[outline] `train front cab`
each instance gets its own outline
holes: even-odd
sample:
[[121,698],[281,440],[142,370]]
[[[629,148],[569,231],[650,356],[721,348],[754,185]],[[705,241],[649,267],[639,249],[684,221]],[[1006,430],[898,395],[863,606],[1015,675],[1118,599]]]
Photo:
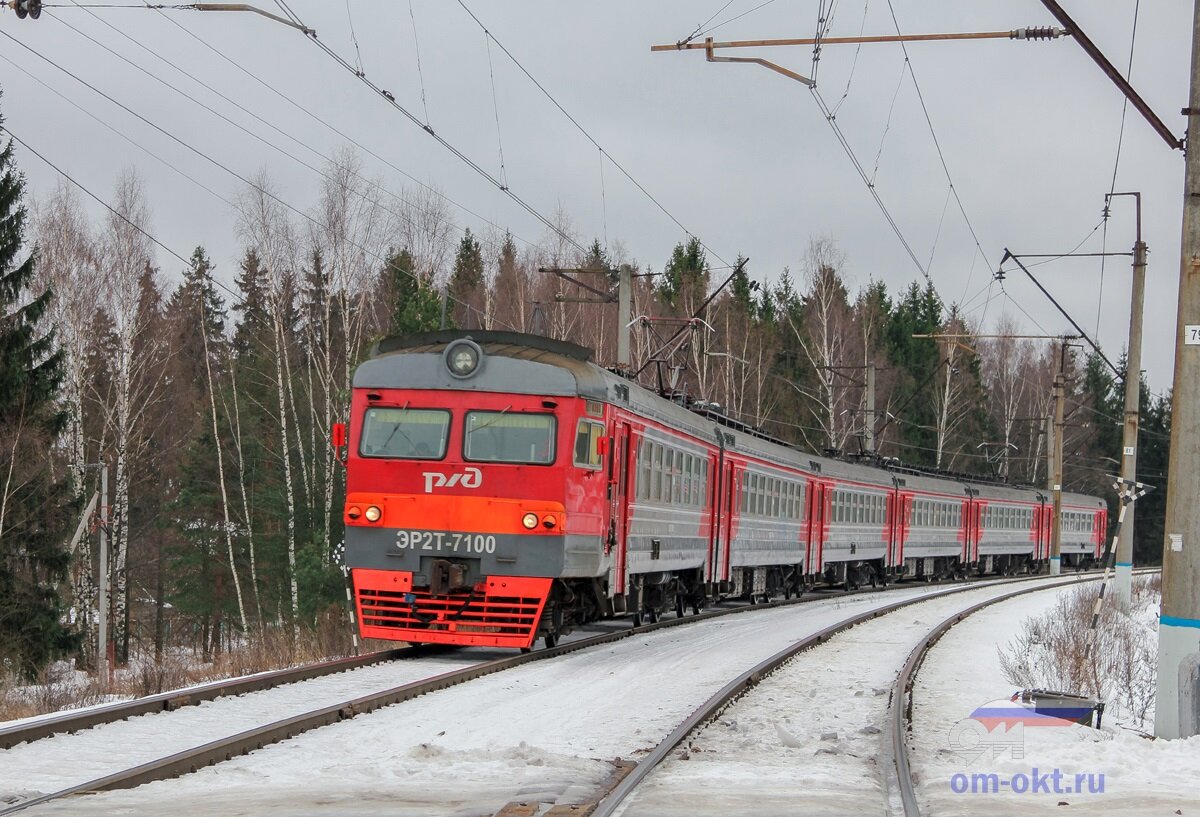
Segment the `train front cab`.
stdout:
[[359,631],[365,639],[529,649],[540,634],[550,643],[585,611],[597,615],[595,601],[563,598],[564,576],[595,576],[604,568],[600,533],[607,518],[606,482],[602,469],[604,429],[603,404],[575,397],[456,391],[356,388],[353,394],[345,514],[347,563],[350,569]]

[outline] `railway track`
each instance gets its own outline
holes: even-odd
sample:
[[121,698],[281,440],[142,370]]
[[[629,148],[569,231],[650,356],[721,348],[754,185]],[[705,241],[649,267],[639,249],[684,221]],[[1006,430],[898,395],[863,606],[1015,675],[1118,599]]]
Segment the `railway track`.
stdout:
[[[612,779],[575,813],[592,817],[611,817],[619,814],[702,813],[691,805],[677,805],[681,789],[691,789],[694,797],[704,798],[704,791],[696,792],[696,783],[707,775],[702,769],[688,770],[685,783],[662,787],[653,803],[640,808],[635,797],[669,758],[696,759],[702,750],[689,745],[703,728],[709,727],[727,712],[735,727],[740,716],[731,712],[731,706],[799,654],[820,646],[854,627],[920,604],[935,604],[950,593],[889,604],[846,619],[799,640],[737,676],[695,710],[636,764],[617,764]],[[1097,575],[1052,582],[1017,579],[1012,581],[1033,585],[1012,589],[954,611],[929,629],[910,653],[890,689],[886,728],[867,727],[870,734],[879,733],[882,740],[880,763],[886,783],[881,793],[889,804],[888,813],[902,813],[906,817],[919,817],[909,769],[906,740],[911,710],[911,688],[916,672],[928,651],[951,627],[979,610],[1019,596],[1101,578]],[[755,789],[760,796],[772,770],[759,766]],[[818,742],[816,755],[837,753],[825,742]],[[496,817],[509,817],[520,803],[509,803]],[[728,804],[709,804],[711,813],[720,813]],[[836,708],[837,702],[823,701],[825,708]],[[800,680],[791,678],[791,686],[800,687]],[[980,588],[966,587],[957,589],[956,593]],[[676,806],[663,809],[663,804],[675,801]],[[758,802],[759,806],[770,809],[768,803]],[[785,729],[779,737],[787,737]]]
[[420,653],[410,648],[399,648],[230,679],[78,711],[30,719],[6,727],[0,726],[0,749],[7,749],[20,744],[64,733],[72,733],[138,716],[194,706],[223,697],[241,695],[403,658],[414,657]]
[[[1027,588],[975,605],[943,620],[926,634],[910,654],[892,687],[889,710],[890,747],[885,744],[884,751],[891,752],[885,775],[894,802],[898,802],[904,817],[920,817],[921,812],[911,771],[908,740],[912,732],[913,688],[917,674],[930,651],[952,627],[979,611],[1000,602],[1033,592],[1037,588]],[[1142,569],[1133,572],[1138,575],[1156,572],[1156,569]],[[1107,579],[1107,575],[1100,575],[1089,580]]]
[[[188,773],[313,729],[488,675],[549,658],[692,622],[744,612],[808,603],[831,598],[828,594],[814,595],[799,599],[705,611],[698,616],[678,618],[583,638],[548,650],[475,663],[366,694],[344,699],[284,718],[264,721],[231,735],[227,735],[112,773],[90,778],[54,791],[39,793],[0,809],[1,816],[78,794],[127,788]],[[977,586],[973,583],[940,589],[937,596],[960,592]],[[839,599],[874,592],[865,590],[833,595]],[[899,602],[883,608],[889,610],[904,605]],[[5,759],[0,754],[0,769]],[[830,637],[823,633],[818,639]]]

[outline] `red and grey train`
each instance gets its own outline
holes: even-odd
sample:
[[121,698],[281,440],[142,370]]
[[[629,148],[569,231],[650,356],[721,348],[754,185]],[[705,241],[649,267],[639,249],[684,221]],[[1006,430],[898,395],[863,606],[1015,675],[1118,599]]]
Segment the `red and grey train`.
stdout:
[[[619,614],[653,618],[673,608],[681,615],[722,597],[760,598],[797,593],[816,583],[860,583],[1037,570],[1049,558],[1052,505],[1037,489],[969,481],[816,456],[779,443],[710,411],[684,407],[596,365],[585,347],[516,333],[446,331],[381,341],[354,375],[347,457],[346,551],[361,636],[410,642],[528,648],[541,636],[548,644],[581,623]],[[1106,527],[1106,505],[1096,497],[1064,493],[1061,553],[1064,565],[1081,566],[1099,556]]]

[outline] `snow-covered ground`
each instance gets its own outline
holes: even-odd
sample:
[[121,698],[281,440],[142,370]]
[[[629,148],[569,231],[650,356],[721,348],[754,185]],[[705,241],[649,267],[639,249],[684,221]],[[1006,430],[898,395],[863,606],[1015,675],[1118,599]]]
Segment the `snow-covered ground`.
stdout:
[[440,674],[495,656],[489,653],[465,652],[375,665],[233,697],[226,697],[170,712],[148,714],[70,734],[62,734],[0,751],[0,804],[70,787],[263,724],[381,690]]
[[[635,757],[652,747],[696,707],[736,674],[798,639],[867,609],[916,596],[945,592],[946,588],[914,587],[867,595],[825,599],[801,606],[761,610],[647,634],[489,676],[325,728],[172,781],[49,804],[29,811],[31,815],[67,814],[158,815],[166,808],[189,815],[374,815],[491,814],[513,799],[568,803],[585,799],[609,773],[611,759]],[[55,790],[67,782],[47,768],[30,789]],[[863,671],[861,666],[846,666],[834,684]],[[8,779],[4,755],[0,752],[0,779]],[[965,598],[988,590],[973,590],[956,595]]]
[[624,807],[624,817],[674,817],[719,816],[749,813],[756,815],[886,815],[881,748],[890,738],[886,723],[890,688],[909,654],[932,627],[964,608],[1015,589],[1011,586],[978,589],[945,598],[930,600],[858,626],[791,660],[727,709],[654,772]]
[[[1039,593],[994,605],[955,627],[932,649],[918,675],[914,691],[913,766],[923,813],[937,817],[972,815],[1110,814],[1125,817],[1192,815],[1200,813],[1200,737],[1176,741],[1152,741],[1119,725],[1116,718],[1107,719],[1103,732],[1079,726],[1024,729],[1022,734],[997,731],[986,734],[978,752],[956,753],[950,748],[953,740],[961,750],[971,738],[959,723],[984,703],[1008,698],[1016,688],[1002,676],[997,648],[1006,647],[1026,617],[1045,614],[1055,605],[1059,593]],[[1012,740],[1014,745],[1003,743],[1001,734]],[[1029,787],[1020,794],[1011,790]],[[983,793],[998,786],[1000,791]]]

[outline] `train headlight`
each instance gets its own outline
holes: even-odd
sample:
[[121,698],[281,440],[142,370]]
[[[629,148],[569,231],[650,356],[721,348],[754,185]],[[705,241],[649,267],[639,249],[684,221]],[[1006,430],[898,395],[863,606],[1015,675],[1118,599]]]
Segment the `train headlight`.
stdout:
[[538,524],[538,517],[535,513],[529,512],[524,515],[522,519],[522,523],[525,528],[531,530],[535,529]]
[[482,351],[479,346],[469,340],[463,339],[451,343],[447,348],[445,354],[445,363],[450,373],[456,378],[466,378],[475,374],[479,367],[482,359]]
[[365,518],[370,522],[375,522],[379,521],[382,515],[381,509],[378,507],[373,505],[367,507],[364,513]]

